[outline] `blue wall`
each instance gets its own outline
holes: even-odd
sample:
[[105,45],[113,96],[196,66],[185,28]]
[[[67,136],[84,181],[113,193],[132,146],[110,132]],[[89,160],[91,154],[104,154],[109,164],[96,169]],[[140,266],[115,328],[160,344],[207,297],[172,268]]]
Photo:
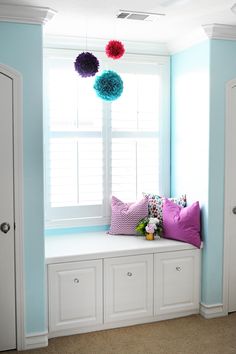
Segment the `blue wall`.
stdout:
[[209,206],[208,235],[205,250],[206,254],[203,281],[203,302],[207,304],[214,303],[222,303],[223,271],[223,259],[224,211],[224,168],[225,120],[225,90],[227,81],[236,77],[236,41],[226,40],[210,40],[210,86],[211,90],[210,101],[210,127],[209,172]]
[[171,195],[174,196],[186,193],[189,204],[199,199],[203,213],[203,236],[206,234],[207,228],[208,188],[208,162],[209,128],[209,40],[202,43],[180,53],[173,55],[171,59]]
[[[209,256],[206,252],[208,235],[208,196],[209,188],[208,183],[209,177],[208,173],[209,165],[209,112],[210,94],[209,90],[210,70],[210,42],[207,40],[186,50],[172,56],[171,61],[171,166],[171,196],[177,196],[186,193],[187,195],[188,204],[198,200],[201,206],[202,236],[204,243],[202,272],[203,278],[206,267],[206,261]],[[203,288],[202,298],[204,298],[205,289]],[[217,265],[218,270],[222,265]],[[215,284],[219,284],[217,279]]]
[[24,231],[25,253],[25,283],[26,305],[26,333],[46,331],[45,304],[44,247],[43,212],[43,180],[42,121],[42,25],[31,25],[0,22],[0,63],[7,65],[15,69],[22,74],[23,80],[23,124],[24,144],[23,148],[24,168]]
[[[203,235],[204,242],[202,272],[202,302],[208,305],[222,303],[223,275],[224,207],[224,135],[225,113],[225,88],[226,82],[236,77],[236,42],[228,40],[210,40],[197,45],[173,56],[171,73],[172,77],[172,96],[171,100],[172,114],[172,131],[171,164],[172,168],[171,179],[171,187],[172,195],[177,195],[187,192],[188,201],[199,200],[202,207]],[[202,80],[200,87],[196,90],[199,85]],[[186,81],[188,85],[184,88]]]

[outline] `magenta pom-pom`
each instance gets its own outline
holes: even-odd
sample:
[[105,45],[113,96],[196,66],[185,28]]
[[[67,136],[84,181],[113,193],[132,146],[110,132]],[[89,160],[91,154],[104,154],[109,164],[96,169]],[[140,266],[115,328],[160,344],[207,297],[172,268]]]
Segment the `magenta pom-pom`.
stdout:
[[118,59],[122,57],[124,55],[125,51],[124,44],[123,46],[122,42],[115,40],[110,40],[106,46],[105,50],[108,57],[114,59]]

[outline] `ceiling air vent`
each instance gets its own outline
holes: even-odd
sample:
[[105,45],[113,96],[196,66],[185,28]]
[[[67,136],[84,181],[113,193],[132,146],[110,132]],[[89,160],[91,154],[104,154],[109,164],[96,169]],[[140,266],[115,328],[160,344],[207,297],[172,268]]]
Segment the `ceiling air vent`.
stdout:
[[118,12],[117,17],[119,19],[126,19],[144,21],[154,21],[163,16],[165,16],[165,14],[159,13],[152,13],[136,11],[124,10],[119,10],[119,14]]

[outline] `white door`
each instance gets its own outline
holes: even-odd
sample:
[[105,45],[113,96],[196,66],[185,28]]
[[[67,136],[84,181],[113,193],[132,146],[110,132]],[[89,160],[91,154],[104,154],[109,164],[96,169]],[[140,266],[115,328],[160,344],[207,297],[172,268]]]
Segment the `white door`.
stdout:
[[236,79],[228,83],[227,88],[227,98],[226,102],[227,106],[226,125],[226,133],[225,138],[226,142],[225,169],[225,255],[224,253],[225,261],[225,267],[226,271],[225,275],[228,279],[228,312],[236,311]]
[[15,274],[14,241],[14,212],[13,164],[13,115],[12,117],[13,106],[12,102],[13,98],[13,83],[12,79],[0,72],[0,159],[1,163],[0,174],[0,285],[0,351],[12,349],[16,347],[15,309]]

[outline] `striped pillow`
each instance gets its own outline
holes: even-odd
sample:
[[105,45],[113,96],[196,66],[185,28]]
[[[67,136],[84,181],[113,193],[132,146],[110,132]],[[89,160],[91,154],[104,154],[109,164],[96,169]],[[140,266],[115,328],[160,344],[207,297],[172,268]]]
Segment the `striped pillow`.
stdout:
[[135,229],[139,221],[144,218],[148,216],[148,198],[145,197],[139,201],[132,203],[125,203],[112,195],[111,207],[112,211],[111,221],[111,225],[108,234],[115,235],[137,235]]

